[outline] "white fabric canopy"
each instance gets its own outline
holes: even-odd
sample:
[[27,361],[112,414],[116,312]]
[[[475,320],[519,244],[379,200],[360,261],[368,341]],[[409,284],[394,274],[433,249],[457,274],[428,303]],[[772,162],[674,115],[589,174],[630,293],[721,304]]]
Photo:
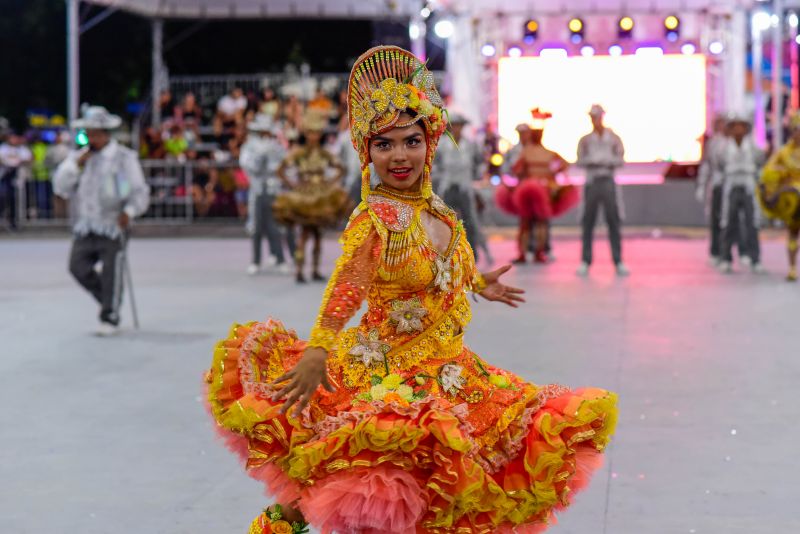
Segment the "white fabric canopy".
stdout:
[[151,18],[208,18],[225,19],[248,18],[340,18],[378,19],[395,17],[408,19],[413,12],[418,12],[421,4],[418,0],[83,0],[89,3],[114,7]]
[[[170,18],[357,18],[366,19],[399,18],[410,19],[425,3],[421,0],[84,0],[90,3],[115,7],[149,17]],[[427,3],[432,7],[444,9],[456,13],[478,16],[495,13],[540,15],[565,13],[586,14],[608,12],[640,12],[679,11],[685,13],[691,11],[718,10],[727,11],[737,7],[750,7],[755,0],[434,0]],[[798,4],[797,0],[785,4]]]

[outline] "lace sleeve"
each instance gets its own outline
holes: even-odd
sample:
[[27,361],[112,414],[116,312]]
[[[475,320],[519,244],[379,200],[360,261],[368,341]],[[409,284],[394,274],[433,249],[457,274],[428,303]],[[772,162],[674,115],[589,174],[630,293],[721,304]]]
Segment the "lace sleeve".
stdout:
[[339,332],[359,309],[376,273],[381,252],[381,239],[373,224],[368,212],[364,211],[353,218],[344,232],[340,240],[344,251],[337,261],[335,269],[327,285],[316,321],[309,339],[309,346],[320,347],[330,351],[333,347]]

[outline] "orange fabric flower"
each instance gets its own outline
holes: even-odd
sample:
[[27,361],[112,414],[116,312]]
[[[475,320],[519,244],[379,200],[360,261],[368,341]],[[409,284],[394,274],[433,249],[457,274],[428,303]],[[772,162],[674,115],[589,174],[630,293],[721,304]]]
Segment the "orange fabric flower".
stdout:
[[288,522],[283,520],[279,520],[271,524],[271,532],[275,534],[292,534],[293,530],[292,526]]

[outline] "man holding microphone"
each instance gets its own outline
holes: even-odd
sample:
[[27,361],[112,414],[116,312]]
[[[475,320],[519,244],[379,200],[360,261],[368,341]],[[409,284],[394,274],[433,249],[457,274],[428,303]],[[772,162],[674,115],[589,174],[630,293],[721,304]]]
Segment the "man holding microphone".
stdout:
[[[57,168],[54,178],[54,192],[61,197],[71,199],[76,220],[73,226],[74,239],[69,262],[69,270],[81,286],[91,293],[101,306],[99,335],[112,335],[117,332],[120,320],[119,311],[122,295],[124,242],[131,220],[145,212],[149,204],[149,188],[145,182],[142,168],[134,151],[119,144],[111,138],[110,131],[120,126],[122,120],[98,105],[84,108],[83,117],[72,124],[73,129],[85,129],[88,139],[88,146],[72,153]],[[103,265],[99,274],[94,268],[98,262]]]

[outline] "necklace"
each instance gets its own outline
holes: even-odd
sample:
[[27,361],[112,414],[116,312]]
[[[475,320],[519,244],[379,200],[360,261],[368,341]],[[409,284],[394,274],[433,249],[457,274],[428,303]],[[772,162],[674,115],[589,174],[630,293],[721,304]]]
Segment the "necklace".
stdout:
[[381,193],[382,195],[398,200],[410,202],[416,202],[424,200],[421,192],[417,191],[406,193],[401,193],[401,192],[389,189],[382,185],[377,185],[376,191]]

